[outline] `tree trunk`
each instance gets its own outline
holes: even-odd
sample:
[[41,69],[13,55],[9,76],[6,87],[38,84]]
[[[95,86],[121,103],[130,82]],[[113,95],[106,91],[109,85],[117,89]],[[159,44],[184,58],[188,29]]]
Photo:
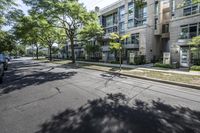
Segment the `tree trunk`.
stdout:
[[75,63],[75,59],[74,46],[74,38],[72,36],[70,39],[71,47],[71,51],[72,59],[72,63]]
[[120,71],[121,71],[122,59],[122,53],[121,48],[119,52],[119,57],[120,67]]
[[52,61],[52,46],[49,46],[49,60]]
[[39,58],[39,54],[38,56],[39,52],[39,49],[37,45],[36,48],[36,53],[37,61]]

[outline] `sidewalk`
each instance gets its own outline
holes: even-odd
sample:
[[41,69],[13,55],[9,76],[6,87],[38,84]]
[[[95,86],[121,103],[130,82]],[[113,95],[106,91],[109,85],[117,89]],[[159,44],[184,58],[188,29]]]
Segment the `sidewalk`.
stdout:
[[[146,70],[151,71],[164,72],[180,74],[191,75],[200,75],[200,72],[196,71],[187,71],[184,69],[185,70],[181,69],[167,69],[163,68],[153,67],[153,66],[152,62],[151,64],[137,65],[132,65],[122,64],[122,68],[127,68],[137,70]],[[114,67],[120,67],[120,65],[118,64],[102,63],[98,62],[94,62],[80,61],[76,61],[77,63],[88,64],[103,66]]]
[[76,65],[73,64],[72,65],[70,60],[59,60],[61,61],[45,62],[42,63],[49,63],[53,65],[54,66],[55,65],[61,67],[70,67],[68,66],[75,67],[73,66],[80,68],[96,70],[101,71],[108,73],[118,74],[136,78],[159,82],[186,87],[197,89],[200,89],[200,73],[198,72],[189,72],[177,69],[174,70],[172,69],[157,68],[153,67],[153,64],[137,65],[124,65],[123,63],[122,67],[123,67],[121,71],[119,69],[119,64],[114,64],[104,63],[94,62],[76,61]]

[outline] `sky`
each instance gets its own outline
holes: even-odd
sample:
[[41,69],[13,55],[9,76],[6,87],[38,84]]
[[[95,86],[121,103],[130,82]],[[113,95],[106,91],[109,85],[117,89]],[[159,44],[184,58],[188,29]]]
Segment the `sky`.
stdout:
[[[79,2],[84,3],[84,4],[88,10],[95,10],[93,9],[97,6],[101,8],[100,9],[113,3],[117,1],[120,1],[118,0],[79,0]],[[25,6],[21,0],[16,0],[16,3],[19,4],[19,8],[23,10],[25,14],[27,14],[27,10],[29,9],[26,5]]]

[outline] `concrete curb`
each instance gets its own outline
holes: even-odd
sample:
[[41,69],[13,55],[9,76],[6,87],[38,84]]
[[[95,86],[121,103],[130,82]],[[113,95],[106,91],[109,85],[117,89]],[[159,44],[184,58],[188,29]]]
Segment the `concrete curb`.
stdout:
[[178,86],[191,88],[194,89],[200,90],[200,86],[196,85],[187,84],[183,83],[170,81],[157,79],[153,78],[146,77],[142,77],[128,74],[121,73],[117,72],[113,72],[105,70],[101,70],[94,68],[88,68],[82,67],[80,68],[95,70],[99,71],[112,73],[115,74],[119,74],[125,76],[136,78],[147,80],[152,81],[163,83],[174,85]]

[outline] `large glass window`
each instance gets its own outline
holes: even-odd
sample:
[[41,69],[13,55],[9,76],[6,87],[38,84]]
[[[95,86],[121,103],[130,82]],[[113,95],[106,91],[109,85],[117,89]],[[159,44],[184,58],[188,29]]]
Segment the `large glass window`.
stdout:
[[197,34],[197,24],[191,24],[193,25],[189,25],[189,38],[193,38],[193,37],[197,36],[198,32]]
[[125,30],[125,23],[124,22],[120,22],[119,24],[119,28],[120,32],[126,31]]
[[123,6],[122,5],[119,9],[119,21],[124,21],[125,17],[125,7]]
[[189,34],[187,33],[189,33],[188,29],[188,25],[184,26],[181,27],[180,39],[185,39],[189,38]]
[[130,2],[128,5],[128,18],[130,19],[134,18],[134,6],[133,2]]
[[186,16],[198,13],[199,12],[198,8],[198,4],[194,4],[196,5],[192,5],[188,7],[185,7],[183,10],[183,15]]
[[129,19],[131,20],[128,20],[128,28],[134,27],[134,23],[133,19]]
[[114,25],[113,24],[113,16],[111,15],[109,16],[107,16],[106,19],[106,27]]
[[135,33],[137,34],[132,34],[131,37],[131,43],[134,44],[139,44],[139,33]]
[[116,24],[117,24],[117,13],[114,13],[113,16],[113,23]]
[[146,24],[147,18],[147,8],[146,3],[143,7],[139,7],[135,8],[135,26],[140,26]]
[[189,24],[191,25],[187,25],[181,26],[180,40],[181,39],[190,39],[198,35],[199,33],[200,28],[199,30],[198,28],[199,26],[197,25],[200,25],[200,24]]

